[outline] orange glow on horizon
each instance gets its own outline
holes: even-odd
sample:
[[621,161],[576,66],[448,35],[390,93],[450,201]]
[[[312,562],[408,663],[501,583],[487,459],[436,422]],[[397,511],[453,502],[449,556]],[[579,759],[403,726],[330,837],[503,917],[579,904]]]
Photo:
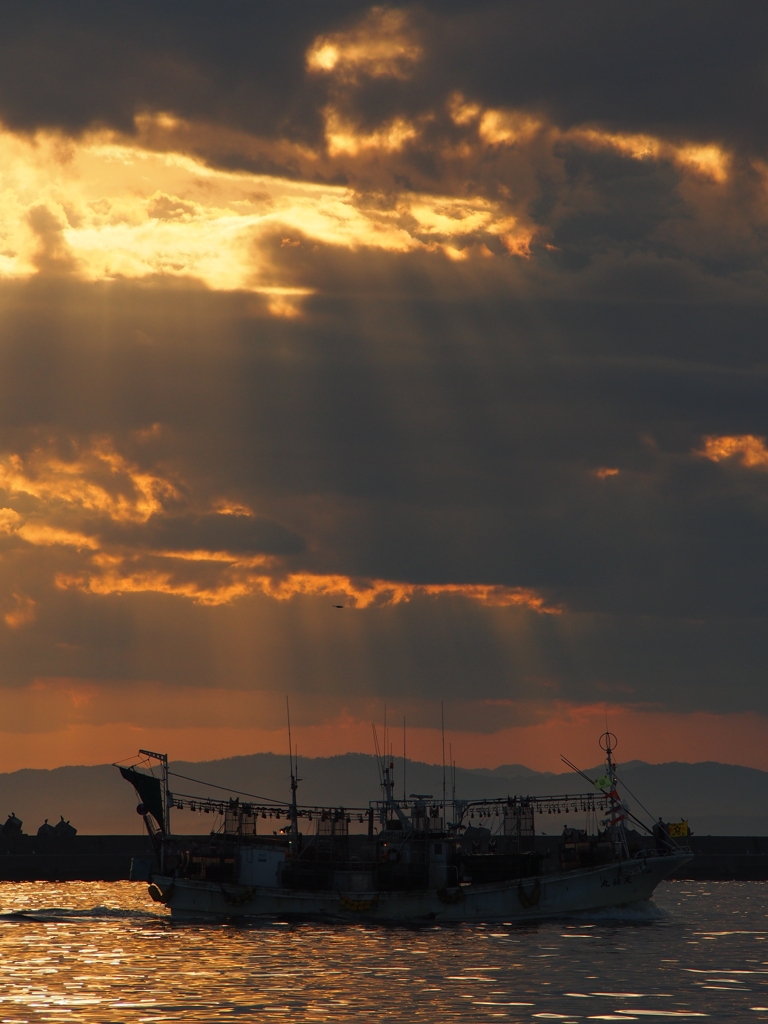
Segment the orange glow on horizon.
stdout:
[[[140,747],[168,751],[172,758],[199,761],[262,752],[285,753],[285,731],[215,725],[174,727],[107,723],[96,725],[79,723],[48,732],[0,733],[0,771],[6,772],[26,768],[51,768],[66,764],[103,764],[131,754]],[[720,715],[703,712],[671,713],[610,708],[609,727],[619,737],[618,764],[637,759],[653,763],[711,761],[736,764],[768,771],[768,760],[764,740],[768,717],[752,713]],[[596,740],[605,728],[605,710],[602,705],[562,709],[545,722],[487,733],[462,732],[447,725],[446,737],[458,766],[494,768],[504,764],[521,764],[536,771],[566,772],[560,758],[561,752],[583,768],[593,767],[603,760]],[[294,726],[300,757],[325,757],[348,752],[372,753],[370,722],[343,715],[321,725]],[[441,757],[441,730],[408,727],[408,754],[410,759],[439,765]]]

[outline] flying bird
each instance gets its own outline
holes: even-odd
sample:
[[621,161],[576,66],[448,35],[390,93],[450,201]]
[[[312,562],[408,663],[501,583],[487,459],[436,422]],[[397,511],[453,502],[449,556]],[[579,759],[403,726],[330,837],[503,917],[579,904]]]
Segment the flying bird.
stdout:
[[338,609],[342,609],[346,606],[342,605],[334,604],[333,607]]

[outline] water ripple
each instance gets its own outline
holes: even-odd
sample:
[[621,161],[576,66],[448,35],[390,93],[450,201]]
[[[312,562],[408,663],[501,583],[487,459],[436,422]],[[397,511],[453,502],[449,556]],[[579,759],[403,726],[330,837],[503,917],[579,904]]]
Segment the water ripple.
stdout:
[[549,1020],[572,1024],[589,1021],[768,1020],[768,956],[765,949],[768,889],[764,883],[686,883],[668,883],[659,888],[655,903],[618,915],[583,915],[577,920],[518,926],[458,926],[421,929],[350,926],[259,924],[249,927],[175,923],[148,898],[145,885],[128,883],[0,883],[0,933],[0,1024],[55,1024],[65,1021],[87,1024],[296,1020],[317,1022],[390,1021],[528,1022]]

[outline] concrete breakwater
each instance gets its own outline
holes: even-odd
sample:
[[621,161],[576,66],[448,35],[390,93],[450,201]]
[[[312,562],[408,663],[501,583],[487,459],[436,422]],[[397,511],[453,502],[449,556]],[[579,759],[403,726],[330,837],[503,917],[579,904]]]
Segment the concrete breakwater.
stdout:
[[676,873],[673,878],[700,880],[742,880],[746,881],[761,880],[768,880],[768,836],[691,836],[688,841],[694,853],[693,859]]
[[[692,859],[670,877],[680,879],[703,880],[750,880],[768,880],[768,836],[699,836],[693,835],[683,842],[690,847],[694,855]],[[560,836],[536,836],[536,847],[552,857],[557,857]],[[655,849],[654,840],[649,837],[642,844],[650,851]]]
[[[57,838],[21,835],[10,837],[0,837],[0,881],[113,881],[146,878],[152,862],[153,852],[149,837],[145,835],[80,835]],[[768,880],[768,836],[691,836],[689,842],[695,857],[672,877],[700,880]],[[538,847],[554,855],[560,838],[539,836],[536,841]]]
[[11,837],[0,836],[0,881],[116,881],[130,879],[132,862],[149,865],[154,855],[149,837],[145,835],[81,835],[49,838],[36,836],[19,835]]

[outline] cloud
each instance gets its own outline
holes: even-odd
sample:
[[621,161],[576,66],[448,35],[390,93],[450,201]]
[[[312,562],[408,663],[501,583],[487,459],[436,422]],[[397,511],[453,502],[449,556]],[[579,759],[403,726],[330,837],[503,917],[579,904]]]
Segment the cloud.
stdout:
[[360,76],[406,78],[410,76],[414,64],[421,59],[423,51],[415,35],[405,11],[393,8],[373,6],[356,26],[347,30],[317,37],[307,52],[307,67],[312,72],[329,74],[346,83],[357,81]]
[[136,112],[166,110],[184,118],[214,122],[249,133],[314,141],[321,130],[320,113],[328,97],[322,86],[336,74],[368,79],[363,103],[384,118],[432,107],[456,89],[487,108],[513,107],[546,112],[565,128],[588,122],[634,134],[665,134],[761,152],[763,147],[762,54],[758,45],[767,19],[761,5],[750,5],[737,22],[723,9],[683,1],[673,12],[660,2],[620,9],[598,1],[585,10],[565,12],[552,0],[525,0],[507,5],[471,0],[390,7],[337,0],[313,8],[290,1],[266,12],[236,0],[214,20],[205,2],[191,0],[183,26],[172,12],[158,12],[151,4],[116,2],[107,9],[82,8],[74,22],[51,2],[34,13],[16,9],[4,15],[0,88],[0,118],[24,130],[55,126],[73,134],[97,123],[128,131]]
[[[196,511],[200,503],[185,484],[143,469],[126,459],[106,437],[69,444],[70,459],[57,458],[54,445],[36,447],[26,459],[13,453],[0,460],[0,484],[10,499],[21,500],[25,514],[10,507],[0,510],[0,521],[7,536],[33,546],[72,548],[80,554],[80,567],[56,573],[55,584],[60,589],[76,588],[91,594],[158,593],[189,598],[203,605],[222,605],[251,594],[262,594],[280,602],[298,595],[332,597],[346,601],[351,609],[405,603],[416,595],[461,597],[491,607],[521,606],[546,614],[561,613],[533,589],[481,583],[421,583],[368,579],[306,571],[289,571],[290,558],[304,553],[304,539],[246,507],[219,497],[212,502],[215,511]],[[25,621],[19,608],[5,617],[9,626]]]
[[[66,162],[61,163],[59,134],[40,132],[32,139],[0,131],[0,150],[11,187],[3,194],[5,251],[0,260],[0,274],[21,279],[36,273],[67,273],[88,281],[127,279],[190,278],[218,290],[249,289],[278,304],[311,294],[314,288],[283,278],[269,255],[275,235],[295,233],[308,245],[400,253],[419,250],[458,253],[462,247],[490,236],[525,247],[531,235],[500,203],[482,197],[401,193],[397,195],[362,194],[349,187],[217,169],[179,151],[140,148],[132,140],[101,131],[69,143]],[[384,126],[372,134],[360,135],[329,113],[327,141],[331,154],[397,149],[416,132],[403,123]]]
[[704,448],[695,453],[714,462],[720,462],[727,459],[736,459],[744,466],[748,468],[768,468],[768,449],[766,449],[765,439],[748,434],[739,436],[708,436],[704,438]]
[[317,723],[323,706],[362,717],[387,696],[425,716],[443,698],[477,731],[513,721],[563,721],[605,701],[636,714],[764,712],[767,414],[764,367],[768,183],[761,51],[765,16],[755,6],[741,21],[702,5],[587,8],[572,14],[545,1],[384,7],[343,1],[259,9],[236,0],[216,17],[192,0],[182,20],[138,2],[63,15],[56,4],[4,13],[0,38],[0,594],[3,687],[25,689],[47,680],[28,715],[55,689],[57,705],[86,709],[111,687],[127,721],[137,721],[130,690],[172,703],[185,688],[205,691],[223,719],[241,714],[247,692],[300,694]]
[[[230,553],[198,551],[182,556],[184,562],[214,562],[229,563],[215,584],[206,586],[198,580],[182,578],[171,570],[136,569],[119,557],[99,556],[92,558],[90,569],[80,575],[59,574],[55,584],[62,589],[73,587],[95,594],[150,592],[188,597],[203,605],[221,605],[251,594],[262,594],[278,601],[287,601],[299,595],[346,600],[348,608],[365,608],[401,604],[420,594],[435,598],[446,596],[467,599],[489,607],[523,607],[542,614],[561,614],[562,608],[549,606],[544,597],[531,588],[478,584],[421,584],[373,579],[352,579],[340,575],[327,576],[304,572],[281,575],[278,567],[272,576],[253,571],[253,566],[263,565],[265,560],[253,559],[239,560]],[[179,558],[175,552],[158,552],[160,558]],[[189,571],[188,563],[182,569]]]
[[169,480],[143,471],[116,451],[108,438],[97,438],[89,445],[80,447],[69,460],[62,459],[51,446],[38,447],[25,458],[13,453],[0,459],[0,486],[10,496],[25,496],[65,508],[101,513],[118,522],[145,522],[166,503],[179,497],[177,487]]
[[12,596],[13,600],[13,605],[3,616],[5,622],[8,627],[12,629],[18,629],[34,621],[36,617],[36,603],[33,599],[26,595],[14,593]]

